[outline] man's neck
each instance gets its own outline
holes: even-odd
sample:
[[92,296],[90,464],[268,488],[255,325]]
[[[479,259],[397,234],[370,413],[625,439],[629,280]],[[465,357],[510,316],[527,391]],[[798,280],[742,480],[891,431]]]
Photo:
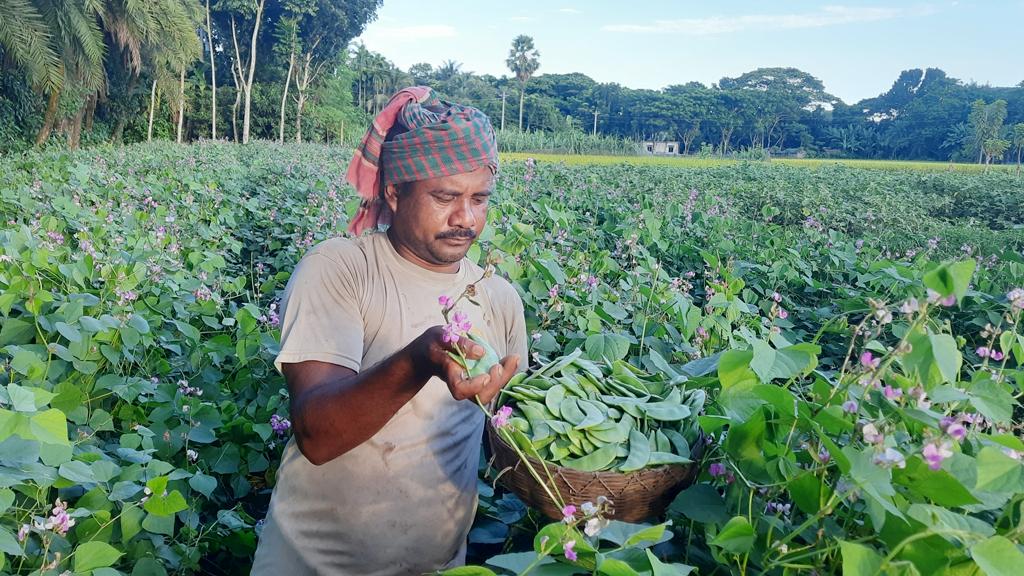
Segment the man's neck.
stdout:
[[461,261],[449,264],[436,264],[422,258],[400,241],[393,228],[389,228],[386,233],[388,240],[399,256],[408,261],[424,269],[434,272],[453,274],[458,273],[461,268]]

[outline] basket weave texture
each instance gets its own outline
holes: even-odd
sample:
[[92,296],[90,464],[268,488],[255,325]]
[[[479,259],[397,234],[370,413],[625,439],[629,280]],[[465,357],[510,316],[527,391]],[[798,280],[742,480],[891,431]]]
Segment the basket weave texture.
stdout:
[[[680,492],[693,483],[696,478],[704,444],[702,437],[692,448],[691,463],[666,465],[625,473],[611,471],[585,472],[545,462],[560,495],[570,504],[578,506],[585,502],[596,503],[598,497],[603,496],[612,501],[614,512],[608,516],[613,519],[628,522],[636,522],[660,516]],[[486,426],[495,466],[500,475],[499,482],[526,503],[553,520],[561,520],[562,511],[548,496],[544,489],[533,477],[515,452],[497,433],[488,421]],[[530,463],[542,478],[546,478],[543,466],[535,457],[526,456]]]

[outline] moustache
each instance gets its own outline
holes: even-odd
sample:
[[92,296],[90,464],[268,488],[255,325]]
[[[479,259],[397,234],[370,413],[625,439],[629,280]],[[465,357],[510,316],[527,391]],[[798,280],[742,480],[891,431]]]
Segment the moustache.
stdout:
[[435,238],[439,240],[446,239],[475,239],[477,235],[474,230],[466,229],[456,229],[440,233]]

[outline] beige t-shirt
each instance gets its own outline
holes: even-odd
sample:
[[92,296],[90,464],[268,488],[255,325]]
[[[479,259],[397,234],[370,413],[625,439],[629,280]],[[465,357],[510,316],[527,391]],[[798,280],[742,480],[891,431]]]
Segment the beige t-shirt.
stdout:
[[[474,400],[455,401],[442,380],[433,377],[381,430],[365,443],[321,466],[310,464],[291,439],[285,448],[269,510],[254,561],[253,574],[294,575],[319,574],[371,576],[420,574],[464,562],[465,542],[477,505],[477,473],[484,417]],[[314,360],[333,363],[359,371],[395,354],[431,326],[444,323],[437,300],[442,294],[454,298],[484,273],[479,266],[464,258],[457,274],[432,272],[401,258],[383,232],[354,239],[334,238],[317,245],[298,264],[286,288],[282,306],[281,349],[274,365]],[[496,275],[478,284],[479,307],[463,300],[459,307],[501,356],[519,353],[521,370],[528,359],[522,302],[512,285]]]

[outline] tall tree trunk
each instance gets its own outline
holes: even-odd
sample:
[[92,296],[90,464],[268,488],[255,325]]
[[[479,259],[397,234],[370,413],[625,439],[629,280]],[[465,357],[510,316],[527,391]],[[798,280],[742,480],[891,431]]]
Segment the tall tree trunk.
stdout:
[[215,56],[212,35],[211,17],[209,0],[206,0],[206,18],[208,43],[210,54],[211,86],[211,138],[217,140],[217,112],[216,95],[217,91],[215,61]]
[[1017,166],[1016,175],[1019,177],[1021,173],[1021,157],[1022,147],[1024,147],[1024,146],[1018,146],[1017,162]]
[[182,143],[183,139],[184,114],[185,108],[185,97],[184,93],[185,85],[185,69],[182,65],[180,72],[178,100],[178,108],[177,131],[176,140],[178,144]]
[[83,121],[86,111],[84,106],[78,110],[67,128],[68,146],[70,150],[77,150],[79,147]]
[[111,138],[111,143],[116,144],[121,144],[123,139],[123,133],[127,122],[127,118],[123,115],[120,115],[115,125]]
[[147,135],[147,142],[151,142],[152,137],[156,100],[156,93],[157,83],[155,78],[153,79],[151,90],[151,94],[149,116]]
[[91,132],[93,128],[95,112],[98,102],[98,95],[94,92],[87,100],[84,121],[84,128],[86,132]]
[[243,125],[242,140],[243,144],[248,143],[250,136],[251,110],[251,94],[253,83],[257,59],[256,55],[258,36],[264,8],[265,4],[265,0],[259,0],[255,16],[250,48],[248,77],[244,84],[245,88],[244,99]]
[[525,87],[525,83],[522,83],[520,93],[519,113],[518,122],[519,130],[522,131],[523,127],[523,113],[524,109]]
[[291,79],[294,67],[295,56],[294,37],[290,53],[289,64],[281,102],[280,111],[279,138],[279,143],[283,144],[284,140],[286,107],[288,92]]
[[53,128],[56,117],[60,93],[56,88],[50,93],[42,127],[37,135],[35,145],[40,146],[46,142]]

